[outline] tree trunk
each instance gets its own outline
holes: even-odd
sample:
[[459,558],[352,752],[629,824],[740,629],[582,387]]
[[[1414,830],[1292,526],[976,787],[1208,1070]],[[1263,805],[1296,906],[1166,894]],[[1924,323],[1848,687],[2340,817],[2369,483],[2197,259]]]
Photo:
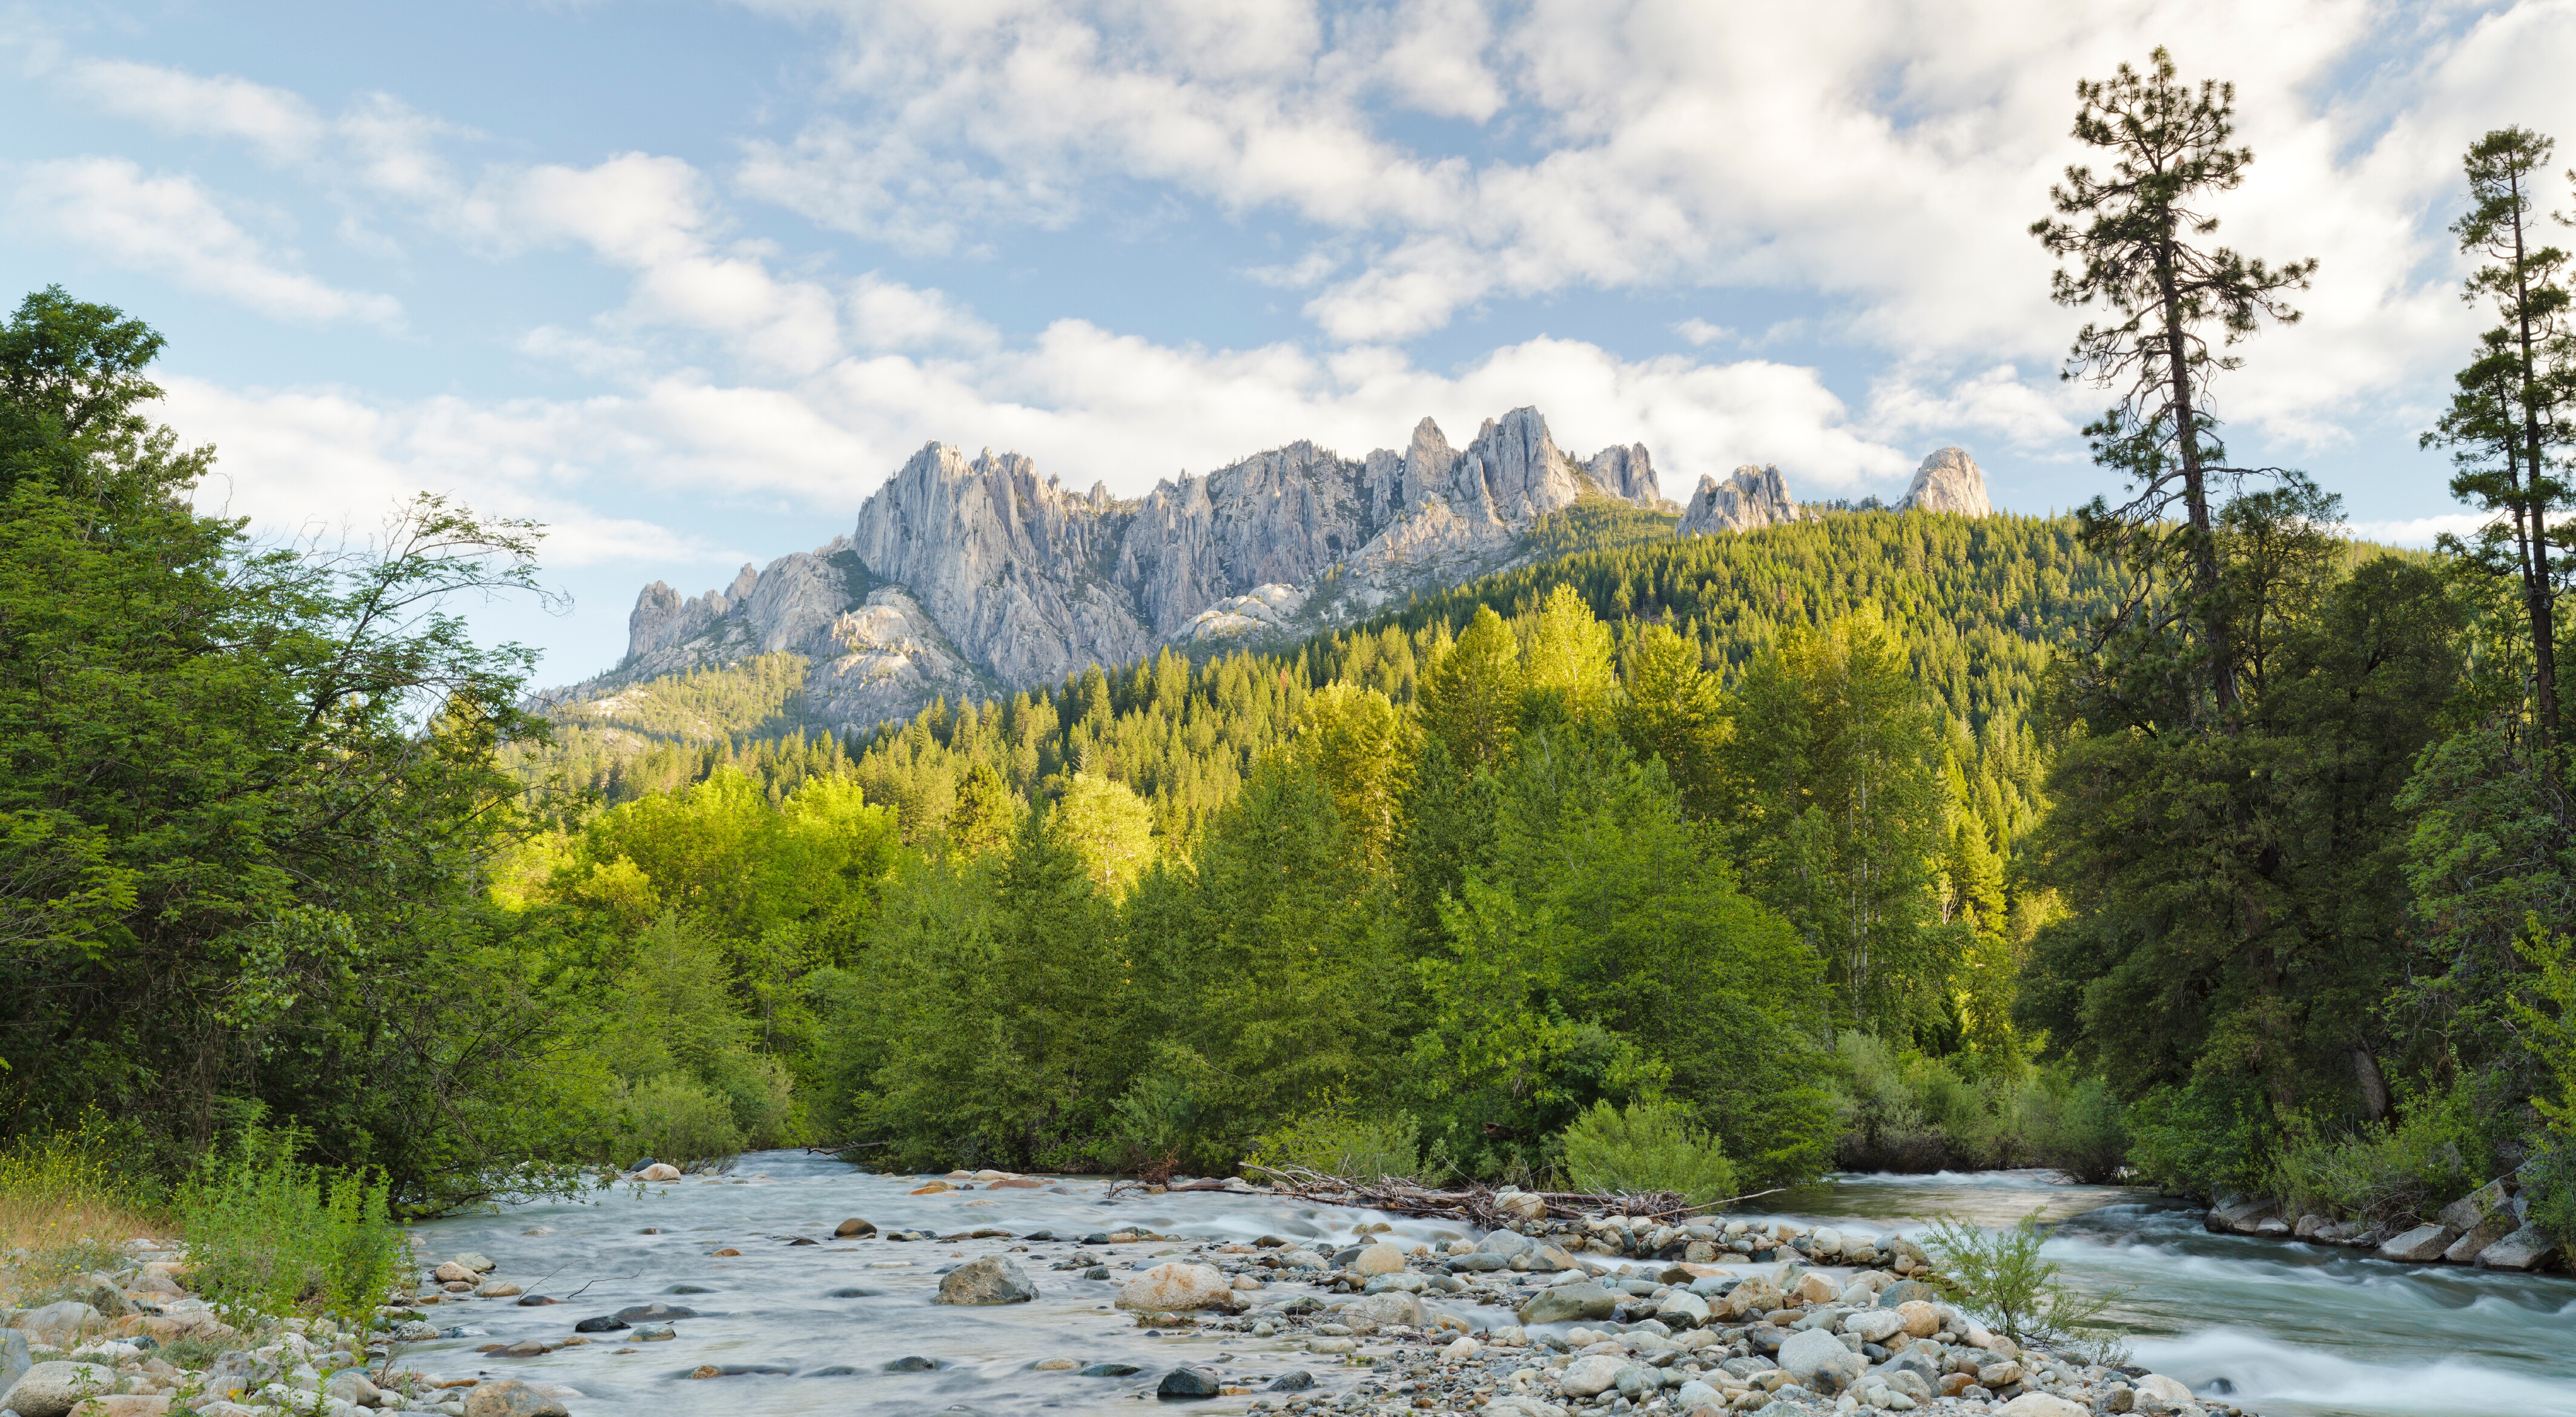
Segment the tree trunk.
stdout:
[[2529,480],[2528,493],[2533,578],[2526,584],[2526,602],[2532,630],[2539,748],[2544,783],[2556,778],[2550,754],[2559,738],[2554,661],[2554,595],[2551,587],[2546,526],[2546,494],[2542,431],[2538,413],[2539,394],[2534,355],[2535,340],[2529,309],[2530,296],[2525,279],[2523,219],[2517,212],[2514,227],[2517,319],[2521,357],[2524,460]]
[[2368,1119],[2373,1122],[2386,1122],[2393,1110],[2390,1088],[2380,1067],[2367,1047],[2357,1041],[2351,1045],[2350,1051]]
[[2203,599],[2203,616],[2212,662],[2212,689],[2220,710],[2233,710],[2238,701],[2229,623],[2225,608],[2218,603],[2219,569],[2205,475],[2197,440],[2196,416],[2178,293],[2173,272],[2173,236],[2168,232],[2158,262],[2158,277],[2178,451],[2182,463],[2187,519],[2191,534],[2195,587]]

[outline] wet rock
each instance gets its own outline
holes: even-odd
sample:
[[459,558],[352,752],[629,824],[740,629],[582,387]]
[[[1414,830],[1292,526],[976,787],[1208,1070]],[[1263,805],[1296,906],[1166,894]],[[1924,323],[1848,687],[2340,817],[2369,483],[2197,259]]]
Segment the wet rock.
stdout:
[[835,1229],[834,1234],[836,1238],[852,1238],[870,1236],[877,1233],[877,1227],[869,1221],[857,1217],[843,1220]]
[[635,1179],[644,1182],[670,1182],[682,1179],[683,1173],[677,1168],[666,1163],[656,1163],[642,1169],[635,1174]]
[[1079,1371],[1079,1376],[1092,1377],[1122,1377],[1131,1376],[1141,1371],[1137,1365],[1115,1362],[1103,1362],[1086,1366]]
[[577,1322],[574,1326],[575,1333],[592,1333],[613,1332],[627,1329],[630,1325],[614,1315],[600,1315],[586,1318]]
[[475,1277],[475,1271],[455,1261],[449,1261],[438,1265],[432,1272],[432,1277],[442,1283],[471,1283]]
[[986,1305],[1030,1302],[1037,1297],[1036,1287],[1016,1263],[1006,1257],[988,1256],[965,1264],[942,1278],[934,1303],[956,1305]]
[[939,1365],[934,1360],[916,1355],[910,1355],[895,1359],[884,1365],[884,1372],[918,1372],[935,1370]]
[[2257,1198],[2236,1200],[2228,1204],[2213,1208],[2204,1219],[2205,1228],[2214,1232],[2225,1233],[2253,1234],[2260,1222],[2277,1214],[2277,1208],[2273,1202]]
[[1815,1328],[1791,1333],[1780,1346],[1777,1361],[1796,1383],[1811,1390],[1827,1393],[1837,1391],[1859,1377],[1867,1368],[1865,1360],[1847,1347],[1834,1335]]
[[568,1417],[568,1412],[561,1401],[524,1382],[506,1379],[479,1383],[465,1399],[465,1417]]
[[1037,1361],[1030,1365],[1033,1371],[1072,1371],[1080,1366],[1077,1360],[1066,1358],[1050,1358]]
[[512,1297],[520,1295],[523,1291],[520,1285],[506,1281],[494,1280],[483,1283],[476,1291],[479,1297],[489,1298]]
[[1617,1299],[1596,1283],[1578,1282],[1551,1286],[1534,1295],[1519,1307],[1515,1316],[1525,1325],[1586,1320],[1608,1320],[1615,1310]]
[[671,1341],[676,1338],[676,1330],[668,1324],[650,1324],[639,1326],[632,1330],[631,1341],[650,1342]]
[[1123,1284],[1115,1303],[1119,1309],[1148,1312],[1180,1312],[1211,1308],[1234,1309],[1242,1303],[1232,1289],[1230,1280],[1211,1265],[1167,1263],[1155,1266]]
[[2068,1399],[2051,1394],[2033,1391],[2021,1394],[1995,1410],[1999,1417],[2090,1417],[2086,1408]]
[[535,1307],[556,1305],[562,1301],[540,1294],[531,1294],[518,1298],[516,1306],[525,1307]]
[[2526,1224],[2481,1251],[2475,1260],[2479,1267],[2505,1271],[2526,1272],[2536,1269],[2549,1261],[2557,1248],[2554,1242],[2536,1227]]
[[1313,1377],[1307,1370],[1298,1369],[1284,1373],[1268,1384],[1267,1391],[1303,1391],[1313,1387]]
[[617,1311],[615,1318],[625,1324],[656,1323],[700,1316],[696,1310],[686,1307],[655,1302],[632,1306]]
[[112,1392],[117,1377],[112,1369],[98,1364],[66,1361],[51,1361],[32,1365],[0,1398],[0,1406],[15,1411],[22,1417],[63,1417],[84,1397]]
[[1162,1399],[1191,1399],[1217,1396],[1223,1388],[1215,1372],[1203,1367],[1180,1367],[1168,1372],[1157,1385],[1157,1398]]
[[2430,1224],[2415,1227],[2385,1241],[2375,1252],[2380,1259],[2409,1262],[2431,1262],[2439,1259],[2459,1234],[2445,1225]]

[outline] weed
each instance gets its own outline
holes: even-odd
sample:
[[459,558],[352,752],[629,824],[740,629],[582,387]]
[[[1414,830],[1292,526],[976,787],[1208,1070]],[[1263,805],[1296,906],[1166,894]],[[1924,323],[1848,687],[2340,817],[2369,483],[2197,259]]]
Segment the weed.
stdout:
[[2117,1329],[2100,1318],[2126,1291],[2098,1297],[2082,1295],[2059,1280],[2059,1265],[2042,1257],[2042,1248],[2055,1229],[2041,1224],[2036,1210],[2010,1230],[1988,1230],[1946,1218],[1936,1222],[1922,1242],[1935,1261],[1936,1281],[1960,1306],[1996,1325],[2017,1343],[2044,1339],[2103,1342],[2116,1336]]

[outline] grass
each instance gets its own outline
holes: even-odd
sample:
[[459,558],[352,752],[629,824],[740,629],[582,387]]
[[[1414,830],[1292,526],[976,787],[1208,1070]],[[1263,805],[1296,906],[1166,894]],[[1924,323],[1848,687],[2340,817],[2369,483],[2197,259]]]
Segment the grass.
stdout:
[[180,1189],[175,1202],[194,1269],[192,1287],[226,1310],[278,1318],[300,1315],[328,1316],[361,1331],[376,1321],[375,1311],[412,1260],[406,1237],[390,1216],[385,1178],[364,1168],[340,1171],[298,1162],[299,1133],[253,1127],[232,1147],[208,1152]]
[[19,1306],[48,1301],[80,1274],[124,1264],[123,1247],[134,1238],[168,1238],[174,1229],[142,1169],[126,1163],[126,1138],[94,1112],[76,1130],[20,1139],[0,1152],[0,1250],[17,1257],[0,1276],[0,1293]]

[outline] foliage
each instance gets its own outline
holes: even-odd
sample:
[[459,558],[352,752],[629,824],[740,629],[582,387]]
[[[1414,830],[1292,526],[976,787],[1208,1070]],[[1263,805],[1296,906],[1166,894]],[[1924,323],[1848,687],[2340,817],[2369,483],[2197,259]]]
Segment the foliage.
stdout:
[[174,1204],[193,1267],[191,1284],[214,1304],[238,1314],[328,1316],[360,1332],[380,1322],[376,1311],[410,1263],[408,1239],[389,1216],[387,1179],[365,1167],[345,1170],[303,1163],[295,1159],[302,1137],[294,1128],[271,1130],[254,1126],[243,1130],[230,1146],[208,1150],[178,1190]]
[[2016,1343],[2060,1339],[2099,1341],[2114,1330],[2101,1317],[2121,1295],[2085,1296],[2058,1280],[2059,1267],[2041,1253],[2055,1228],[2041,1225],[2037,1210],[2009,1230],[1985,1230],[1947,1217],[1936,1221],[1921,1242],[1935,1263],[1936,1283],[1963,1308],[1991,1322]]
[[1442,1178],[1427,1172],[1418,1142],[1419,1126],[1410,1116],[1366,1117],[1338,1108],[1326,1108],[1298,1118],[1259,1139],[1246,1156],[1246,1169],[1297,1166],[1324,1174],[1373,1181],[1398,1178],[1435,1182]]
[[2257,1193],[2273,1174],[2270,1150],[2276,1127],[2255,1088],[2241,1080],[2212,1075],[2154,1086],[2129,1105],[2130,1162],[2142,1179],[2165,1188],[2208,1197]]
[[1688,1110],[1675,1103],[1656,1098],[1614,1107],[1607,1101],[1597,1102],[1568,1125],[1562,1140],[1565,1176],[1573,1190],[1594,1193],[1669,1191],[1680,1193],[1693,1205],[1707,1205],[1733,1196],[1736,1182],[1735,1171],[1718,1140],[1693,1124]]
[[1982,1076],[1962,1073],[1958,1057],[1936,1057],[1894,1048],[1870,1035],[1845,1031],[1836,1050],[1844,1126],[1836,1151],[1844,1169],[1919,1172],[1947,1169],[2041,1166],[2062,1170],[2080,1181],[2099,1183],[2115,1180],[2128,1158],[2125,1110],[2103,1080],[2062,1063],[2040,1068],[1991,1066]]
[[2471,1103],[2466,1087],[2456,1086],[2415,1100],[2393,1124],[2365,1123],[2351,1133],[2335,1134],[2297,1123],[2288,1128],[2265,1192],[2299,1208],[2405,1226],[2432,1218],[2441,1207],[2474,1189],[2483,1179],[2470,1124]]

